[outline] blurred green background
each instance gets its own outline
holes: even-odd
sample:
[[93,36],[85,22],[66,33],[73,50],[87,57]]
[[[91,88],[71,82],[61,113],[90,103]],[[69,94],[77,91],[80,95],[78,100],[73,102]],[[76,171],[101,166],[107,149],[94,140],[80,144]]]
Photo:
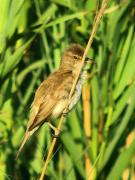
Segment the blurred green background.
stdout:
[[[91,67],[89,71],[92,77],[85,85],[84,91],[88,96],[80,101],[75,110],[70,113],[63,124],[63,130],[61,135],[55,148],[53,156],[48,166],[46,179],[58,180],[99,179],[104,180],[135,179],[135,98],[135,38],[134,34],[135,18],[135,3],[131,0],[110,0],[109,5],[101,22],[91,48],[88,55],[97,62],[97,67]],[[0,0],[0,179],[36,179],[39,177],[52,137],[49,127],[45,125],[38,131],[31,138],[24,148],[18,160],[15,162],[15,156],[25,131],[29,114],[30,107],[36,89],[40,84],[50,73],[55,71],[59,66],[61,55],[65,48],[74,43],[78,43],[85,47],[89,37],[97,7],[100,3],[93,0],[50,0],[46,1],[42,0]],[[86,103],[87,97],[90,116],[87,116],[86,109],[82,107]],[[89,134],[87,133],[86,126],[89,130]]]

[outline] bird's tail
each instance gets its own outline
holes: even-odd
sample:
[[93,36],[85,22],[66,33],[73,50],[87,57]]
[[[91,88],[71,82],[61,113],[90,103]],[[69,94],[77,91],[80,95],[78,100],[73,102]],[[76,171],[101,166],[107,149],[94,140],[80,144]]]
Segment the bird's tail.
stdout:
[[20,154],[20,152],[21,152],[23,147],[28,139],[31,135],[31,132],[27,130],[24,136],[21,144],[18,151],[17,152],[15,160],[17,160]]
[[31,130],[30,131],[28,127],[27,129],[24,136],[21,144],[18,151],[17,152],[15,159],[16,160],[17,160],[23,147],[28,139],[29,139],[30,136],[34,134],[33,133],[41,126],[38,126],[33,129]]

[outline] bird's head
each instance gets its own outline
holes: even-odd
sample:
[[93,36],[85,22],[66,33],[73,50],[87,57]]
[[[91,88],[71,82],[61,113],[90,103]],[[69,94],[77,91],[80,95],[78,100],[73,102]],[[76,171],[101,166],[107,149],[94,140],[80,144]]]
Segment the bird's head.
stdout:
[[[85,49],[80,45],[79,44],[75,44],[69,47],[69,48],[65,50],[64,54],[63,54],[60,66],[60,68],[69,69],[67,70],[72,70],[73,73],[76,74],[78,70],[78,69],[81,65],[82,61],[82,59],[84,52]],[[84,66],[89,63],[92,64],[93,62],[93,60],[92,60],[87,57],[85,59]]]

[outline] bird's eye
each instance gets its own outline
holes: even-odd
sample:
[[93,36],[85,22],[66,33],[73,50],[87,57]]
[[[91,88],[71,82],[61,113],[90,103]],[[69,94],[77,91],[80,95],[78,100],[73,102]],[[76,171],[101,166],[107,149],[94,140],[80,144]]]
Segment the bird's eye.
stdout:
[[78,57],[74,55],[74,59],[78,59]]

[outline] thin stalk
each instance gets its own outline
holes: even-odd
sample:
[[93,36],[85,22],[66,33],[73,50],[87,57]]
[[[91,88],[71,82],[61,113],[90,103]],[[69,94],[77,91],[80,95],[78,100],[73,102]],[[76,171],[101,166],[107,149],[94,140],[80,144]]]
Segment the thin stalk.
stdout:
[[109,107],[107,120],[106,121],[104,133],[104,137],[101,147],[100,154],[101,152],[98,164],[99,167],[102,166],[103,158],[104,160],[104,155],[107,143],[108,137],[107,139],[108,135],[109,129],[111,122],[112,115],[113,109],[112,107]]
[[[83,86],[82,93],[83,101],[84,117],[84,126],[86,137],[87,138],[86,140],[87,146],[90,142],[91,132],[91,121],[90,116],[91,118],[90,113],[90,83],[88,82]],[[88,177],[89,173],[89,169],[93,168],[92,167],[92,165],[87,152],[86,152],[84,157],[85,159],[85,165],[86,173],[86,177]],[[91,176],[88,178],[93,179]]]

